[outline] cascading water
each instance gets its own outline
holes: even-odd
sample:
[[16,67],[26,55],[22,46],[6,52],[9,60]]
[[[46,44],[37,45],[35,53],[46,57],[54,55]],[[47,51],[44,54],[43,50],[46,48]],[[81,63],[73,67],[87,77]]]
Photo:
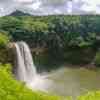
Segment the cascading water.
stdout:
[[36,75],[36,69],[34,64],[32,58],[30,50],[28,46],[25,42],[19,42],[15,43],[15,45],[17,58],[16,61],[16,67],[17,65],[16,69],[16,73],[15,71],[16,77],[17,79],[23,81],[27,83],[33,80]]
[[14,70],[14,72],[16,79],[20,80],[21,81],[26,83],[26,85],[32,89],[42,90],[43,91],[47,91],[48,88],[50,84],[50,82],[46,77],[45,75],[41,76],[42,75],[37,74],[35,65],[34,65],[30,50],[28,46],[25,42],[21,41],[23,42],[18,42],[14,43],[16,54],[16,62]]

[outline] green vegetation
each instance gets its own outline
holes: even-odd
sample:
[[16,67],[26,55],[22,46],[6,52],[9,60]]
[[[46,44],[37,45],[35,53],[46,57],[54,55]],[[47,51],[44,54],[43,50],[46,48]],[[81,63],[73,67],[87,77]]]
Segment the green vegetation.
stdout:
[[6,32],[11,36],[13,41],[22,40],[26,41],[31,45],[36,47],[39,46],[45,47],[45,46],[50,48],[50,47],[66,48],[72,46],[81,47],[92,46],[96,43],[99,42],[99,38],[100,34],[99,35],[100,30],[99,26],[100,26],[99,20],[100,22],[100,16],[95,16],[97,15],[92,16],[88,15],[86,16],[42,16],[38,17],[28,16],[8,16],[0,18],[0,30],[2,30]]
[[[0,65],[0,100],[66,100],[62,97],[56,96],[52,96],[48,94],[40,92],[36,91],[38,92],[35,92],[27,88],[26,87],[25,85],[21,83],[14,79],[13,75],[12,77],[11,69],[10,65],[6,64],[7,65]],[[67,98],[65,99],[67,100]]]
[[9,54],[9,48],[8,50],[7,46],[10,41],[10,39],[6,32],[1,32],[0,35],[0,63],[7,63],[11,61],[10,53],[11,54],[10,52]]
[[[59,66],[61,62],[62,63],[81,64],[86,64],[90,63],[94,61],[97,66],[100,66],[100,50],[99,52],[100,44],[100,16],[95,15],[93,16],[88,15],[86,16],[43,16],[37,17],[29,16],[25,15],[27,16],[11,16],[1,17],[0,20],[0,100],[64,100],[71,100],[71,98],[69,97],[65,98],[58,96],[52,96],[48,94],[38,91],[33,91],[27,88],[24,83],[22,83],[16,80],[12,74],[10,65],[6,64],[7,65],[2,65],[2,63],[8,63],[8,62],[12,63],[12,58],[9,54],[13,53],[7,48],[8,43],[11,41],[11,42],[18,41],[22,40],[27,42],[31,48],[33,55],[34,59],[38,61],[37,65],[39,66],[42,64],[43,67],[46,66],[44,69],[46,68],[48,64],[50,65],[48,68],[49,70],[52,63],[55,67],[58,62],[59,62]],[[86,95],[80,96],[76,99],[81,100],[100,100],[100,91],[96,91],[98,92],[90,92]],[[45,49],[45,52],[40,49]],[[39,47],[39,50],[35,49]]]
[[[47,57],[48,61],[53,61],[52,64],[59,62],[63,63],[64,62],[73,64],[76,59],[71,56],[68,55],[69,50],[70,51],[70,55],[72,54],[77,55],[78,51],[80,53],[76,62],[78,62],[75,64],[87,64],[93,62],[94,57],[95,59],[95,54],[100,46],[99,44],[100,42],[100,20],[100,16],[95,15],[91,16],[92,15],[82,16],[40,16],[41,17],[34,16],[30,16],[24,15],[26,16],[9,16],[1,17],[0,20],[0,28],[1,32],[5,32],[10,38],[10,41],[18,41],[22,40],[27,42],[30,46],[33,49],[37,48],[47,49],[46,54],[44,52],[43,54],[47,55],[48,52],[48,59]],[[87,59],[86,60],[86,56],[83,55],[87,55],[88,54],[89,55]],[[37,52],[42,51],[40,50],[38,51],[34,51]]]
[[95,59],[95,64],[98,66],[100,66],[100,52],[99,50],[96,54]]
[[6,47],[9,41],[9,39],[7,35],[8,34],[2,33],[0,33],[0,48]]
[[[72,100],[71,97],[67,97],[53,96],[50,95],[42,92],[37,91],[33,91],[27,88],[24,83],[22,83],[18,82],[15,78],[14,80],[14,77],[11,72],[11,66],[8,64],[4,65],[0,65],[0,100]],[[97,92],[90,92],[82,96],[80,96],[75,100],[100,100],[100,91],[95,91]]]
[[97,92],[89,92],[85,95],[81,96],[78,97],[78,100],[100,100],[100,91],[95,91]]

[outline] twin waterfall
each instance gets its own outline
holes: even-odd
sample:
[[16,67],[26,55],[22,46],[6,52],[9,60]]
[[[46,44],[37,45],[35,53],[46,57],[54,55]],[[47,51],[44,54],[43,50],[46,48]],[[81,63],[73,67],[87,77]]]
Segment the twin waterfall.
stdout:
[[17,55],[16,60],[16,69],[15,74],[17,79],[22,81],[28,83],[32,81],[36,75],[36,69],[34,64],[33,61],[30,50],[28,46],[25,42],[18,42],[14,44],[16,49],[16,57]]
[[15,51],[14,51],[16,54],[16,62],[14,70],[14,74],[16,78],[17,79],[23,82],[25,82],[25,83],[29,88],[38,90],[47,91],[49,86],[51,82],[51,81],[47,79],[47,74],[46,76],[44,75],[37,74],[35,65],[34,65],[32,57],[30,50],[28,46],[25,42],[21,41],[23,42],[18,42],[14,43]]

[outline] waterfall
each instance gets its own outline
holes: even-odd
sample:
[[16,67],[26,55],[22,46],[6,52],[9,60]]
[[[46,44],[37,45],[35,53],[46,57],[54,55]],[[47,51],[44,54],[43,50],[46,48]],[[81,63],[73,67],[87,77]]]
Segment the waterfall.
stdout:
[[35,65],[34,65],[30,50],[28,46],[25,42],[21,41],[23,42],[19,42],[13,43],[12,47],[13,45],[15,48],[14,52],[16,53],[16,59],[15,68],[13,68],[14,72],[14,74],[17,80],[19,80],[23,82],[25,82],[26,86],[30,87],[29,88],[38,90],[47,91],[48,89],[49,86],[50,88],[51,81],[47,79],[47,77],[48,76],[44,75],[37,74]]
[[28,83],[32,81],[36,75],[36,69],[34,64],[33,61],[30,50],[28,46],[25,42],[17,42],[15,43],[14,43],[16,50],[16,57],[17,55],[16,60],[16,68],[15,75],[17,79],[25,82]]

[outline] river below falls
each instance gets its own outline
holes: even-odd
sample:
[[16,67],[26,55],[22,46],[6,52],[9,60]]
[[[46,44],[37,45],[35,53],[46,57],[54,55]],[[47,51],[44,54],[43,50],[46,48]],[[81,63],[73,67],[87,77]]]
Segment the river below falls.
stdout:
[[80,95],[83,94],[87,93],[88,91],[92,91],[99,90],[100,88],[100,69],[98,70],[91,70],[84,68],[71,68],[67,67],[69,68],[61,68],[57,70],[55,70],[49,73],[45,73],[44,75],[40,75],[40,77],[44,77],[43,79],[37,78],[36,77],[36,81],[32,82],[34,83],[33,88],[34,90],[34,87],[41,90],[47,90],[45,91],[51,94],[59,95],[64,96],[71,96],[75,97]]

